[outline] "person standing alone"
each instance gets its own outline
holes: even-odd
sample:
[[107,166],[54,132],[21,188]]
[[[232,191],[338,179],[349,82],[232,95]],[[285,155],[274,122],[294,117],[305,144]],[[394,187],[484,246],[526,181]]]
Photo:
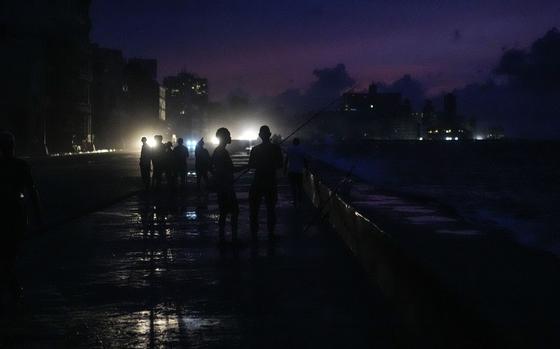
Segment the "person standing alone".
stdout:
[[259,136],[263,142],[251,150],[248,167],[256,170],[254,176],[249,193],[250,219],[250,228],[253,241],[257,241],[257,235],[259,228],[258,215],[262,198],[264,197],[267,211],[267,226],[269,237],[274,237],[274,231],[276,223],[277,183],[276,172],[283,167],[283,159],[280,145],[274,144],[270,141],[271,133],[269,127],[265,125],[260,128]]
[[211,171],[213,175],[213,179],[214,185],[217,195],[219,210],[219,235],[220,243],[225,243],[225,225],[227,216],[231,214],[232,242],[237,243],[237,235],[239,208],[237,197],[234,188],[234,166],[228,151],[226,150],[226,146],[231,143],[231,136],[229,130],[225,128],[221,128],[216,131],[216,136],[219,140],[219,144],[214,151],[211,160]]

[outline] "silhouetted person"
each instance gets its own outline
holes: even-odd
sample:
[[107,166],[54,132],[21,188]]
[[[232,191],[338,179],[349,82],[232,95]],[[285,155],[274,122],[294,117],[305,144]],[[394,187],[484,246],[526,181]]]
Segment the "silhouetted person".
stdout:
[[254,147],[251,151],[249,161],[249,167],[255,169],[255,175],[249,191],[250,219],[250,227],[253,240],[257,240],[257,233],[259,229],[258,215],[260,207],[261,200],[264,196],[267,212],[267,225],[269,236],[273,237],[276,221],[276,217],[275,208],[277,200],[277,183],[276,174],[277,170],[282,168],[283,162],[283,158],[281,148],[276,144],[270,142],[271,133],[268,126],[261,126],[259,136],[262,140],[262,143]]
[[150,187],[151,178],[150,180],[151,165],[151,158],[150,156],[151,150],[147,142],[146,136],[141,138],[142,145],[139,163],[142,181],[147,191]]
[[28,164],[24,161],[15,157],[15,141],[13,136],[6,132],[0,132],[0,233],[0,271],[2,280],[0,284],[0,291],[4,292],[3,288],[6,287],[13,301],[19,299],[22,295],[22,291],[17,280],[15,269],[16,258],[25,233],[27,229],[28,217],[27,203],[30,199],[39,221],[41,221],[39,199]]
[[158,135],[154,136],[155,143],[151,150],[151,158],[153,171],[152,184],[155,187],[160,188],[162,181],[162,176],[164,171],[165,163],[165,154],[164,145],[162,142],[164,136]]
[[164,171],[166,179],[166,182],[169,187],[174,187],[176,183],[176,176],[175,178],[176,170],[176,164],[173,152],[172,142],[168,141],[163,145],[164,151],[163,160],[164,158]]
[[197,144],[195,150],[195,167],[197,182],[197,187],[200,192],[201,190],[201,181],[203,178],[206,186],[208,183],[208,173],[210,165],[210,156],[208,150],[204,148],[204,141],[202,137]]
[[187,147],[183,145],[185,141],[181,138],[177,138],[178,145],[173,149],[173,153],[175,165],[176,175],[179,179],[179,182],[181,186],[185,187],[187,183],[187,171],[188,169],[187,164],[187,160],[189,156],[189,152]]
[[237,230],[239,210],[238,202],[234,188],[234,166],[228,151],[226,149],[227,144],[231,144],[231,136],[229,130],[225,128],[221,128],[217,130],[216,135],[219,141],[219,145],[215,149],[211,159],[211,166],[210,166],[217,195],[219,210],[219,233],[220,243],[224,243],[225,233],[225,226],[227,214],[231,215],[232,241],[237,242]]
[[292,191],[294,206],[298,207],[303,202],[303,177],[304,169],[306,166],[306,160],[302,151],[299,138],[294,138],[290,147],[288,148],[284,168],[285,173],[287,173]]

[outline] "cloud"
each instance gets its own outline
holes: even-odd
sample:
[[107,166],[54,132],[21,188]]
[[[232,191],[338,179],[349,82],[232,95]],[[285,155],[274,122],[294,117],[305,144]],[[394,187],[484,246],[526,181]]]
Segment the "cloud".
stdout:
[[[490,127],[502,126],[510,137],[550,139],[560,139],[560,64],[560,32],[556,29],[552,29],[538,39],[527,50],[517,49],[504,50],[491,74],[483,82],[471,84],[453,91],[457,96],[459,112],[468,119],[475,118],[481,132]],[[334,99],[354,84],[354,80],[348,73],[344,64],[339,64],[333,67],[316,69],[312,72],[316,79],[307,90],[289,89],[278,95],[266,100],[267,105],[283,110],[287,122],[290,115],[316,110]],[[379,92],[398,92],[410,100],[414,110],[420,110],[426,97],[426,88],[422,83],[408,74],[390,84],[378,83]],[[433,97],[441,110],[442,95]]]
[[278,95],[268,102],[276,107],[280,107],[288,111],[297,113],[306,112],[321,108],[337,98],[346,90],[353,86],[355,82],[348,73],[344,64],[338,64],[334,67],[318,68],[313,71],[313,74],[316,78],[306,90],[294,89],[288,89]]
[[332,68],[315,69],[312,74],[317,78],[306,92],[305,97],[309,99],[311,104],[314,105],[322,103],[328,103],[328,100],[337,98],[343,90],[347,89],[353,86],[355,82],[349,75],[344,64],[339,64]]
[[421,82],[413,78],[408,74],[406,74],[401,78],[388,85],[383,84],[379,84],[379,92],[397,92],[402,94],[403,98],[406,98],[410,100],[412,106],[414,110],[419,110],[423,104],[426,97],[425,93],[426,89]]
[[529,51],[516,49],[511,49],[506,51],[501,58],[498,65],[495,70],[496,75],[507,77],[511,84],[522,88],[537,91],[560,91],[560,33],[555,27],[533,43]]
[[516,49],[505,50],[494,70],[494,76],[488,77],[487,82],[468,85],[463,88],[454,90],[458,98],[460,109],[464,114],[470,117],[475,117],[485,126],[501,125],[511,137],[560,139],[560,106],[558,102],[560,98],[560,32],[554,27],[542,37],[536,40],[528,50]]

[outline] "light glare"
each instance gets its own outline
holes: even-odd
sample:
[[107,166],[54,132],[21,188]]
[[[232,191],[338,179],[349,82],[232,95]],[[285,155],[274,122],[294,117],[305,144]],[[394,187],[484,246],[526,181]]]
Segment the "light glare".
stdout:
[[245,130],[240,136],[238,139],[241,140],[249,141],[253,141],[258,139],[258,132],[257,132],[253,130]]

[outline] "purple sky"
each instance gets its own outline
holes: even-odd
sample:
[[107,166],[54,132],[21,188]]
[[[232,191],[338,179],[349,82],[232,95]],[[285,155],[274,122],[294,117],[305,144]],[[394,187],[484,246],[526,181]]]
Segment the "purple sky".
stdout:
[[469,82],[484,80],[495,65],[504,47],[525,47],[552,27],[560,25],[560,1],[484,0],[457,1],[353,0],[286,0],[275,2],[260,0],[189,1],[185,0],[92,0],[92,40],[106,47],[122,49],[126,57],[158,58],[160,79],[184,69],[209,78],[211,99],[222,99],[230,90],[241,89],[253,95],[275,95],[288,88],[306,88],[313,79],[312,70],[344,63],[359,87],[365,87],[372,80],[390,82],[408,73],[423,82],[432,94],[464,85]]

